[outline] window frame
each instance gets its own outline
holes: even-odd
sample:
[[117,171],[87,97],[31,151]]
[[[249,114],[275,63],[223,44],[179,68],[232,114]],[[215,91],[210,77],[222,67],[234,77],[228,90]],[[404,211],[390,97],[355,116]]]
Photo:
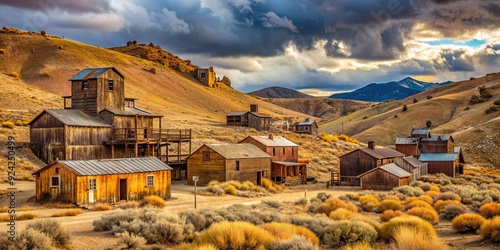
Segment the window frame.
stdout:
[[89,86],[88,81],[89,80],[83,80],[82,83],[82,90],[87,90]]
[[[50,187],[58,187],[58,189],[61,185],[61,177],[58,175],[52,175],[54,176],[50,176]],[[57,185],[53,185],[54,178],[57,178]]]
[[107,83],[108,81],[108,91],[114,91],[114,80],[108,79]]
[[210,151],[203,151],[203,161],[210,161]]
[[88,190],[97,190],[97,178],[89,178],[88,186]]
[[155,180],[155,175],[151,174],[152,175],[146,175],[146,187],[154,187],[155,185],[154,186]]
[[235,163],[235,167],[236,171],[240,171],[240,161],[236,161]]
[[273,147],[273,156],[276,156],[276,148]]

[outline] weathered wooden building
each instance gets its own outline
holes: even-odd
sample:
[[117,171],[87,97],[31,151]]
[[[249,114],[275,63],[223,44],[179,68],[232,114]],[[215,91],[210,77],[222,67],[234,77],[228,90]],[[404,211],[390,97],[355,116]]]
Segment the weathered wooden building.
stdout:
[[307,181],[307,163],[298,163],[298,145],[281,136],[274,136],[270,133],[269,136],[249,136],[238,143],[249,143],[254,145],[264,152],[271,156],[272,161],[271,174],[271,179],[276,182],[290,185],[299,184],[305,184]]
[[38,201],[43,200],[58,200],[81,204],[106,203],[113,203],[123,200],[138,200],[149,195],[157,195],[165,199],[171,198],[171,168],[166,164],[158,159],[153,157],[146,157],[144,158],[132,158],[97,160],[77,161],[58,160],[44,167],[33,173],[36,180],[36,197]]
[[210,181],[215,180],[221,182],[232,180],[242,181],[250,181],[256,184],[260,185],[263,178],[268,178],[271,170],[271,157],[252,144],[244,143],[240,144],[232,144],[228,145],[218,144],[205,144],[191,154],[187,159],[187,184],[194,185],[193,176],[198,176],[198,180],[197,184],[202,185],[207,185]]
[[410,156],[418,157],[420,154],[420,146],[419,148],[420,143],[419,138],[413,137],[398,137],[396,138],[395,147],[396,151],[400,152],[405,155]]
[[422,153],[419,158],[419,161],[423,162],[428,164],[428,174],[444,173],[449,176],[454,177],[459,174],[463,174],[463,167],[461,162],[461,158],[458,153]]
[[394,188],[410,184],[411,174],[406,171],[395,164],[394,163],[390,163],[370,170],[358,176],[360,179],[360,184],[362,189],[381,190],[390,190]]
[[346,182],[350,185],[359,185],[359,178],[358,176],[370,170],[378,167],[384,165],[389,164],[394,162],[396,158],[401,158],[405,156],[401,153],[389,148],[375,148],[375,144],[372,140],[368,144],[368,148],[361,148],[340,156],[340,182]]
[[429,138],[431,136],[430,131],[430,129],[412,129],[411,133],[410,133],[412,138]]
[[405,156],[407,157],[400,158],[396,158],[394,162],[397,166],[403,169],[411,174],[410,178],[410,182],[413,181],[417,180],[422,176],[427,174],[428,172],[427,167],[427,163],[424,163],[420,161],[416,158],[412,156]]
[[259,131],[269,131],[271,126],[271,116],[263,114],[258,112],[258,105],[252,104],[250,107],[250,111],[233,111],[226,114],[226,124],[236,126],[243,126],[253,128]]
[[292,130],[296,133],[307,134],[317,135],[318,133],[318,126],[316,122],[314,121],[309,120],[309,118],[307,118],[303,121],[294,123],[292,126]]
[[423,138],[420,140],[421,146],[421,152],[424,153],[453,153],[454,151],[454,140],[452,136],[450,135],[431,135],[431,136],[427,138]]

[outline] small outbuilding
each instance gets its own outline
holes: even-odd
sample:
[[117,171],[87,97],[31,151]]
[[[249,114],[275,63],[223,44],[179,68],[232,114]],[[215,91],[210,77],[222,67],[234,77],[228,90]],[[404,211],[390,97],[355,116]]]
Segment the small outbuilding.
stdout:
[[390,190],[394,188],[409,184],[410,180],[411,174],[393,163],[375,168],[364,173],[358,176],[360,179],[361,185],[361,189],[382,190]]
[[411,174],[410,182],[413,181],[417,180],[422,176],[427,174],[428,172],[427,167],[427,163],[424,163],[420,161],[416,158],[412,156],[405,156],[407,157],[399,158],[395,159],[394,163],[398,166]]
[[314,121],[309,120],[309,118],[307,118],[303,121],[294,123],[292,127],[293,127],[293,131],[296,133],[305,134],[317,135],[318,133],[318,126],[316,122]]
[[460,162],[461,158],[459,153],[425,153],[420,155],[419,160],[420,161],[428,164],[428,174],[443,173],[451,177],[454,177],[459,174],[463,174],[463,169]]
[[409,156],[418,157],[420,154],[419,142],[419,138],[409,137],[398,137],[396,138],[395,147],[396,151],[400,152],[405,155]]
[[215,180],[221,182],[232,180],[236,180],[241,182],[246,181],[250,181],[255,184],[260,185],[263,178],[269,178],[271,167],[271,156],[262,151],[252,144],[245,143],[241,144],[232,144],[228,145],[222,144],[205,144],[191,154],[187,159],[187,183],[194,186],[193,176],[198,176],[198,180],[197,184],[202,185],[207,185],[210,181]]
[[47,200],[58,200],[81,204],[106,203],[113,203],[123,200],[138,200],[149,195],[156,195],[166,199],[171,197],[171,172],[172,168],[158,159],[153,157],[146,157],[144,158],[129,158],[98,160],[82,160],[76,161],[66,160],[56,161],[44,167],[33,173],[36,180],[36,198],[38,201]]

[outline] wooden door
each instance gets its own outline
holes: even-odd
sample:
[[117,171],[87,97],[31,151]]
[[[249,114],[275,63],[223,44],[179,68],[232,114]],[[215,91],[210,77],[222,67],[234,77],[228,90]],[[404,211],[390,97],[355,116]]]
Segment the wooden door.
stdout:
[[257,171],[257,179],[256,183],[257,185],[261,185],[262,181],[262,177],[263,171]]
[[119,186],[120,201],[121,200],[127,200],[127,179],[120,179]]
[[94,199],[94,190],[89,190],[89,198],[88,196],[89,202],[90,204],[94,204],[95,200]]

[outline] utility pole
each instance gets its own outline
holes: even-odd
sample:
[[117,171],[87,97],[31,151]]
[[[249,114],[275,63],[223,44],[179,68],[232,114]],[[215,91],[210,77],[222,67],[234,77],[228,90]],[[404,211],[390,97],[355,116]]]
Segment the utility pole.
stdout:
[[196,198],[197,192],[197,182],[199,178],[198,176],[193,176],[194,186],[194,207],[196,210],[197,206],[197,202]]

